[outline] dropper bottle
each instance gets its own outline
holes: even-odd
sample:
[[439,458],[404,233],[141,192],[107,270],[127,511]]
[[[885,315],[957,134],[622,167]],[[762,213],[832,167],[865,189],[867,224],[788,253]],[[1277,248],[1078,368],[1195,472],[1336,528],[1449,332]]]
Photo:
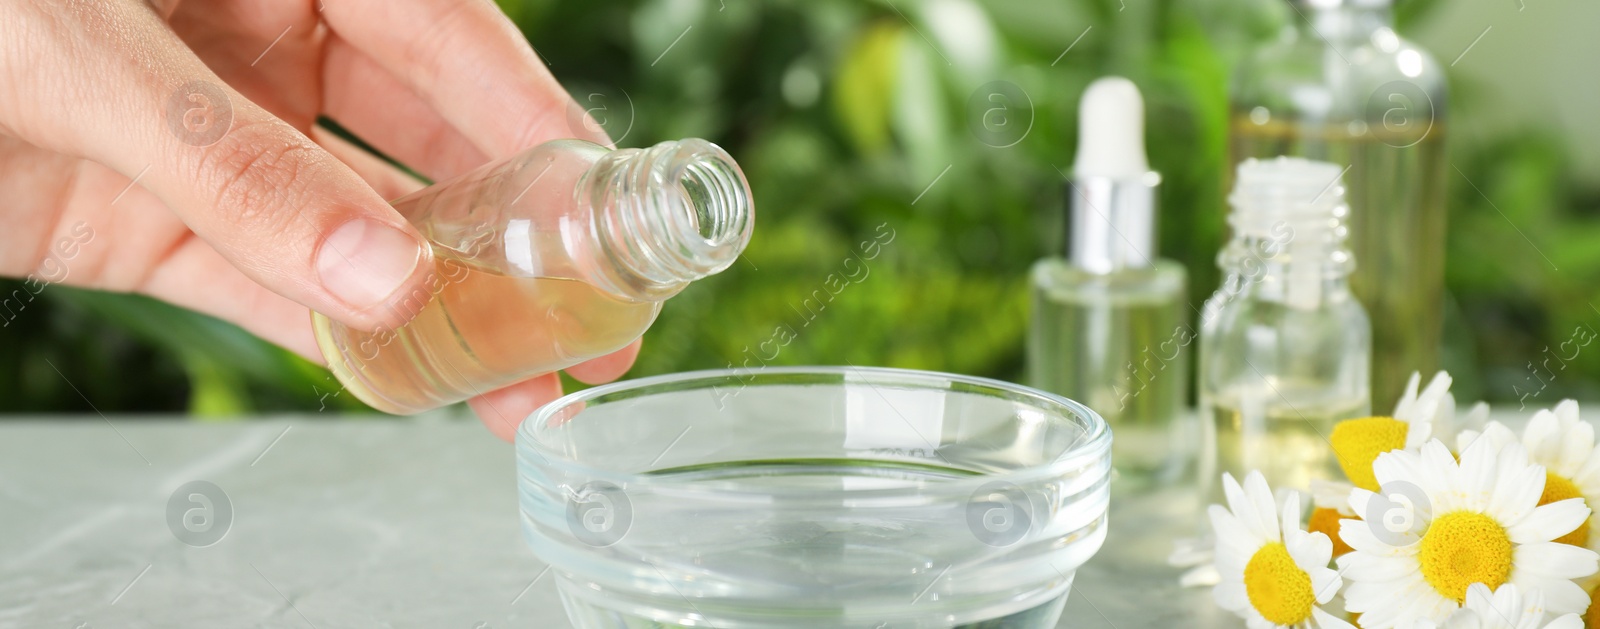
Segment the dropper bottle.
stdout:
[[1081,101],[1079,142],[1068,192],[1070,208],[1067,256],[1041,259],[1032,269],[1032,316],[1027,355],[1030,384],[1086,404],[1107,420],[1115,433],[1113,460],[1120,479],[1132,486],[1171,481],[1183,468],[1181,424],[1177,422],[1185,407],[1191,346],[1195,335],[1186,322],[1186,273],[1179,263],[1155,257],[1155,204],[1160,175],[1150,170],[1144,148],[1143,100],[1135,84],[1122,77],[1105,77],[1090,84]]

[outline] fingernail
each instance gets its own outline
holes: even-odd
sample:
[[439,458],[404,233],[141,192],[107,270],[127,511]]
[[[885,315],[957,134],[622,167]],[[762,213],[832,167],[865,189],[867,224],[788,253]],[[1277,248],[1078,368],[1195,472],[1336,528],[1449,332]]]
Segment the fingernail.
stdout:
[[392,226],[372,219],[358,218],[344,223],[325,239],[316,257],[316,266],[324,288],[347,305],[362,310],[383,304],[411,277],[423,254],[422,245],[416,238]]

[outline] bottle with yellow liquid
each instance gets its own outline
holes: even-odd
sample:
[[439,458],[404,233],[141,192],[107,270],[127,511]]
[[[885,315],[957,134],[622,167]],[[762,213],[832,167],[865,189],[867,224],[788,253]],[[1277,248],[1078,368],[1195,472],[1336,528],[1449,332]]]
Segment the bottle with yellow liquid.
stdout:
[[394,330],[360,331],[314,313],[313,322],[319,346],[336,378],[358,399],[388,413],[411,414],[458,402],[537,375],[555,371],[622,349],[645,332],[665,301],[693,281],[724,270],[742,253],[750,238],[754,217],[750,191],[742,171],[724,150],[702,139],[685,139],[642,149],[612,149],[580,140],[555,140],[396,200],[392,204],[432,243],[436,267],[430,292],[411,321]]
[[1437,369],[1444,307],[1446,136],[1447,91],[1443,67],[1426,50],[1396,34],[1390,0],[1287,0],[1289,25],[1281,37],[1245,55],[1231,82],[1230,154],[1235,166],[1248,159],[1287,155],[1334,163],[1344,170],[1343,183],[1350,212],[1344,221],[1349,231],[1348,247],[1359,264],[1350,278],[1351,290],[1373,317],[1372,401],[1386,408],[1395,402],[1410,372],[1430,373]]

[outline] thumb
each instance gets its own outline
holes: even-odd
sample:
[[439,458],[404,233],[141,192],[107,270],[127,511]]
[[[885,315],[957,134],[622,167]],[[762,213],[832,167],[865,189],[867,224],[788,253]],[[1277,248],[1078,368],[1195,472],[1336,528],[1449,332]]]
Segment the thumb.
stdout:
[[[143,3],[99,2],[101,14],[86,22],[56,21],[54,28],[89,30],[85,24],[97,24],[92,33],[67,33],[48,38],[62,49],[55,56],[53,77],[36,76],[24,84],[59,85],[64,75],[69,85],[46,94],[23,117],[35,143],[105,164],[131,177],[162,200],[198,235],[253,280],[280,294],[361,330],[399,326],[428,302],[433,259],[420,234],[356,174],[299,131],[220,82]],[[102,21],[114,21],[119,28],[103,28]],[[91,80],[82,68],[96,69]]]

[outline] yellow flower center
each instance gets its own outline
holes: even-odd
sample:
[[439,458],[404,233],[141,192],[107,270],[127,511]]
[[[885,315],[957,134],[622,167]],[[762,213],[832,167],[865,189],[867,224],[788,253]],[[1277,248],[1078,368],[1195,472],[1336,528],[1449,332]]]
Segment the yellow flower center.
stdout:
[[1376,492],[1379,488],[1372,469],[1372,464],[1380,453],[1404,448],[1409,427],[1408,423],[1388,417],[1368,417],[1342,421],[1335,425],[1329,437],[1338,463],[1351,483],[1360,488]]
[[1283,543],[1275,542],[1265,545],[1253,555],[1245,567],[1244,582],[1248,598],[1254,608],[1267,620],[1277,625],[1295,625],[1309,618],[1315,600],[1309,575],[1295,564]]
[[[1544,489],[1538,504],[1544,505],[1572,498],[1582,498],[1581,492],[1573,482],[1559,475],[1547,471]],[[1586,548],[1590,537],[1590,519],[1586,519],[1580,526],[1563,536],[1552,541]]]
[[1311,532],[1320,532],[1326,534],[1331,539],[1333,550],[1333,557],[1336,558],[1354,550],[1339,537],[1339,523],[1341,519],[1347,519],[1342,517],[1336,508],[1314,508],[1309,518],[1307,529]]
[[1420,542],[1419,557],[1422,575],[1438,593],[1459,603],[1464,602],[1468,586],[1473,583],[1483,583],[1493,591],[1506,581],[1512,566],[1512,545],[1504,528],[1489,516],[1471,511],[1454,511],[1434,519]]

